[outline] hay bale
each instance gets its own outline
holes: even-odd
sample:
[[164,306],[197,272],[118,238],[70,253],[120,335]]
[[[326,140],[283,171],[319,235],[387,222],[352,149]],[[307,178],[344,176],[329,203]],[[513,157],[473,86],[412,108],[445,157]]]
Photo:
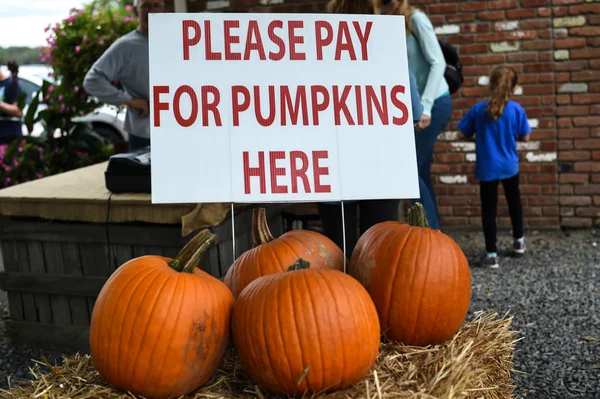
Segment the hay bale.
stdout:
[[[513,357],[516,333],[510,330],[513,317],[498,318],[497,314],[479,312],[473,321],[467,322],[451,341],[441,345],[424,348],[388,343],[382,344],[375,367],[363,381],[347,389],[313,397],[326,399],[371,398],[431,399],[436,398],[511,398],[515,387],[510,383],[513,370]],[[105,383],[94,367],[90,356],[77,354],[71,357],[64,357],[62,366],[52,366],[44,362],[37,362],[31,373],[35,378],[24,385],[0,392],[0,397],[13,399],[18,398],[73,399],[103,398],[112,399],[137,398],[133,395],[118,392]],[[191,399],[210,398],[229,398],[233,399],[250,398],[275,398],[254,385],[242,368],[236,357],[235,352],[231,350],[214,376],[201,388],[187,397]]]

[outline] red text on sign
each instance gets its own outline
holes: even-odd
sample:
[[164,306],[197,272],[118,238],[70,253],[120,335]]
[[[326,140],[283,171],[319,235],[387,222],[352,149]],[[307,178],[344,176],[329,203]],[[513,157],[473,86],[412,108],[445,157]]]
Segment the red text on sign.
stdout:
[[[322,184],[322,178],[329,175],[329,168],[322,165],[321,160],[328,160],[328,151],[312,151],[309,155],[303,151],[259,151],[251,155],[247,150],[242,153],[243,161],[244,187],[244,194],[252,194],[251,180],[254,178],[259,180],[259,193],[264,194],[268,193],[275,194],[300,193],[331,193],[331,185]],[[312,188],[308,170],[311,166],[313,181]],[[282,184],[282,181],[289,181],[291,184]],[[268,156],[268,169],[266,162],[266,156]]]
[[[153,86],[153,112],[154,118],[153,123],[155,127],[161,127],[161,111],[170,111],[172,106],[174,118],[180,126],[187,127],[194,125],[201,110],[202,126],[209,126],[209,113],[212,113],[215,126],[222,126],[221,116],[218,107],[220,100],[220,91],[214,86],[207,85],[200,88],[200,107],[199,104],[198,94],[191,86],[183,85],[176,89],[171,101],[163,101],[162,95],[168,96],[170,93],[170,86]],[[191,109],[189,115],[183,115],[181,108],[182,100],[191,105]]]

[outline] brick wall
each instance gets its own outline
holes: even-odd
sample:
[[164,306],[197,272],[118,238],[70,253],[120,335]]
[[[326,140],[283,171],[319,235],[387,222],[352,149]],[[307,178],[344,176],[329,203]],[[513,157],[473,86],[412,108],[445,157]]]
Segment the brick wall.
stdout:
[[[504,64],[512,65],[519,72],[520,84],[514,99],[524,106],[533,129],[531,142],[518,144],[521,163],[521,187],[526,225],[533,228],[556,227],[581,227],[600,226],[600,37],[600,0],[511,0],[477,1],[413,0],[413,4],[427,11],[439,35],[458,47],[464,67],[465,85],[454,97],[453,120],[436,145],[434,166],[432,170],[443,226],[480,226],[478,186],[474,178],[474,143],[456,141],[455,124],[473,104],[487,95],[487,75],[494,66]],[[326,1],[280,0],[188,0],[188,11],[243,12],[323,12]],[[499,223],[508,227],[509,221],[505,200],[500,198]]]

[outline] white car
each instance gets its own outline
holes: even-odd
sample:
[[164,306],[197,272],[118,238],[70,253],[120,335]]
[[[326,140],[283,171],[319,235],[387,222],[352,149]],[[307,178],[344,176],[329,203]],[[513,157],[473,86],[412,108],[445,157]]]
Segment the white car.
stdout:
[[[96,132],[101,136],[107,139],[112,143],[125,142],[128,140],[128,135],[124,128],[125,110],[118,111],[116,107],[105,105],[87,115],[73,118],[74,121],[90,122]],[[26,94],[25,108],[22,113],[25,115],[27,111],[27,107],[40,89],[44,80],[53,81],[48,76],[52,69],[42,65],[25,65],[19,67],[19,82],[22,89]],[[38,136],[45,130],[40,123],[35,123],[31,136]],[[30,135],[27,127],[23,123],[23,135]],[[45,108],[42,102],[37,109],[41,110]],[[5,66],[1,67],[6,70]]]

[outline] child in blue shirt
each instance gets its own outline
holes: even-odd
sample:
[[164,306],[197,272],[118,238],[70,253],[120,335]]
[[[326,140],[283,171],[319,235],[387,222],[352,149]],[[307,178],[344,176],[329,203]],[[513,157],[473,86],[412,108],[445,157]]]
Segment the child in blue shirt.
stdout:
[[508,99],[519,81],[516,71],[509,67],[502,66],[494,69],[490,76],[490,99],[475,104],[458,124],[459,137],[476,140],[476,166],[475,177],[480,183],[480,193],[482,212],[482,220],[487,254],[481,260],[481,264],[494,268],[499,267],[499,258],[497,254],[496,239],[497,188],[500,181],[503,185],[509,209],[514,238],[513,249],[515,254],[522,255],[526,249],[523,231],[523,215],[519,187],[519,158],[517,152],[517,141],[528,141],[531,130],[525,111],[519,104]]

